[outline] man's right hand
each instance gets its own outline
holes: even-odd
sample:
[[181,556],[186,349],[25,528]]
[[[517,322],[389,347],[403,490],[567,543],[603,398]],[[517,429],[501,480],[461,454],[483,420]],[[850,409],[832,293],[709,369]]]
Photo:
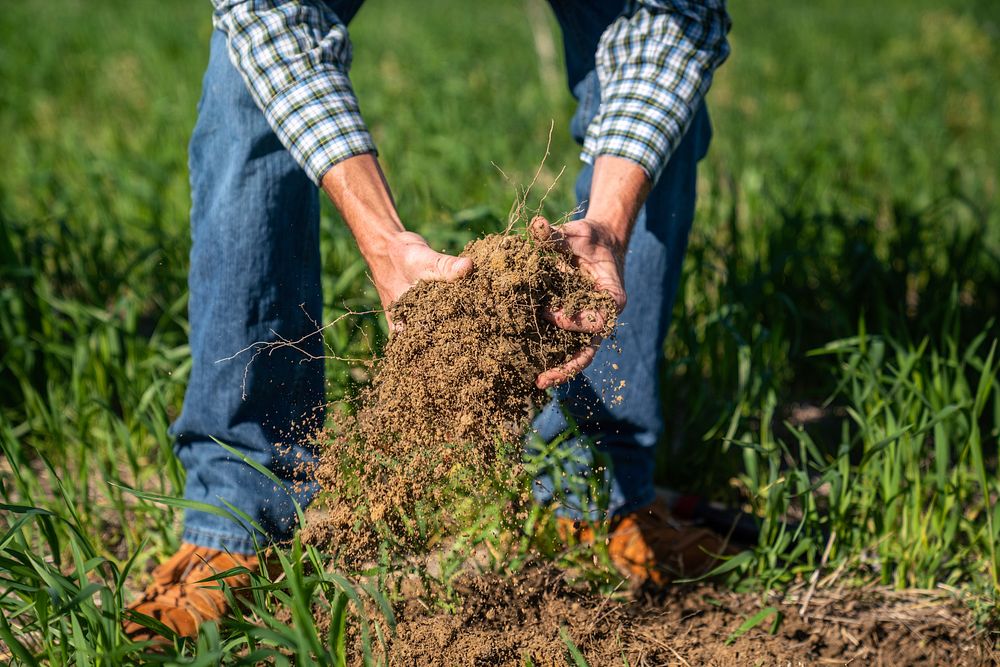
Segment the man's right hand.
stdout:
[[380,298],[391,330],[395,327],[389,315],[389,306],[394,302],[408,289],[420,280],[452,282],[468,275],[473,267],[472,260],[466,257],[458,257],[435,252],[419,234],[403,231],[388,239],[378,250],[371,249],[365,258],[371,270],[371,275]]
[[322,186],[336,206],[356,239],[361,253],[368,264],[391,331],[394,327],[388,312],[389,306],[410,287],[420,280],[454,282],[472,271],[472,259],[451,256],[433,251],[421,236],[404,229],[384,175],[374,154],[367,153],[343,160],[330,168],[322,178]]

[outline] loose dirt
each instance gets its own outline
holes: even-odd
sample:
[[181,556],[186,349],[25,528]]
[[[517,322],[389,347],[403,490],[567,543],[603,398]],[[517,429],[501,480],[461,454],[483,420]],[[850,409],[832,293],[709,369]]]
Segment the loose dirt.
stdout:
[[569,264],[552,243],[530,240],[526,234],[491,235],[469,244],[461,254],[474,260],[472,274],[454,283],[420,282],[404,294],[391,308],[391,316],[400,326],[389,340],[383,357],[376,363],[371,384],[361,393],[354,415],[341,415],[335,428],[322,434],[322,458],[315,475],[325,493],[309,516],[304,538],[349,560],[369,559],[380,542],[412,547],[433,538],[454,515],[455,501],[488,491],[489,484],[516,476],[521,454],[520,443],[531,409],[545,401],[545,393],[534,385],[538,373],[561,364],[592,341],[592,334],[561,330],[547,320],[544,313],[562,309],[569,316],[589,310],[607,313],[604,335],[612,333],[615,307],[610,295],[595,291],[593,281]]
[[[802,616],[800,599],[793,590],[783,597],[740,594],[710,585],[674,586],[654,594],[639,595],[625,602],[576,592],[551,575],[535,574],[529,577],[501,578],[471,577],[457,585],[465,600],[457,613],[431,613],[416,599],[400,606],[396,631],[388,646],[391,666],[527,665],[546,666],[577,664],[568,647],[571,641],[591,667],[634,665],[893,665],[994,665],[999,657],[989,637],[977,631],[967,607],[942,592],[860,589],[816,592]],[[767,615],[758,624],[741,632],[740,627],[760,612]]]

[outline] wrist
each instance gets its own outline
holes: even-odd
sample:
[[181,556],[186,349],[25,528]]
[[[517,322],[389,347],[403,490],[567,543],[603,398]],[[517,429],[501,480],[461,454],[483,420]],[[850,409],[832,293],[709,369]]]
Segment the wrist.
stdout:
[[623,257],[629,242],[634,221],[622,216],[610,216],[599,212],[592,216],[589,211],[586,218],[597,231],[598,236],[604,244],[609,246],[616,255]]
[[615,244],[622,254],[627,246],[635,220],[647,197],[652,184],[641,166],[624,158],[612,156],[600,156],[595,160],[587,218],[599,224],[609,240]]
[[354,236],[363,255],[368,259],[388,256],[397,245],[400,234],[405,232],[387,182],[374,154],[363,154],[342,161],[331,167],[323,177],[322,187],[333,202]]
[[402,237],[405,233],[401,226],[398,226],[391,221],[370,221],[364,226],[353,231],[360,252],[369,264],[376,262],[383,262],[397,254],[402,244]]

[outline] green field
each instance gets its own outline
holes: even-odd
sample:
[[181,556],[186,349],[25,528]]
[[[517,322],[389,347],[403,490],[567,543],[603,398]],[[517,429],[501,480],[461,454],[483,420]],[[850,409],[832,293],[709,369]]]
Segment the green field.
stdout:
[[[716,136],[699,173],[698,211],[664,370],[668,427],[657,472],[662,483],[741,506],[760,518],[761,542],[725,576],[740,589],[763,590],[799,583],[818,568],[842,567],[852,585],[954,589],[988,628],[1000,597],[1000,389],[997,385],[1000,297],[1000,12],[993,1],[782,2],[733,4],[732,53],[708,97]],[[0,14],[0,596],[0,640],[20,664],[123,664],[141,652],[118,631],[124,597],[145,585],[142,564],[177,547],[180,510],[148,494],[178,495],[184,474],[173,457],[166,427],[178,413],[190,364],[185,336],[189,193],[185,158],[211,31],[209,3],[138,0],[8,2]],[[565,129],[573,108],[558,56],[539,58],[524,2],[471,3],[454,0],[408,3],[369,0],[352,27],[355,85],[406,225],[453,251],[478,234],[501,230],[514,195],[497,166],[516,184],[531,181],[554,121],[551,152],[540,179],[545,187],[567,166],[544,206],[556,218],[573,207],[572,186],[578,151]],[[310,593],[341,600],[349,583],[306,566],[320,554],[289,549],[284,583],[255,595],[258,627],[235,624],[180,650],[206,664],[280,656],[337,664],[337,653],[307,620]],[[349,232],[325,204],[322,229],[326,321],[377,301]],[[370,354],[363,327],[345,319],[326,333],[335,355]],[[356,390],[347,363],[327,362],[331,400]],[[292,597],[293,621],[269,615]]]

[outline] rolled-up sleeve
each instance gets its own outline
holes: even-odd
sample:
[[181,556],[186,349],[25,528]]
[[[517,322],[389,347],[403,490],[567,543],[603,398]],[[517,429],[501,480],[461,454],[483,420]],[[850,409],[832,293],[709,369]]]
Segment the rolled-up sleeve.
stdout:
[[347,27],[324,3],[307,0],[214,0],[214,26],[227,34],[230,58],[242,76],[252,96],[280,140],[313,181],[319,183],[330,166],[349,157],[375,151],[375,145],[362,117],[348,74],[353,57]]
[[711,83],[714,71],[729,55],[727,35],[731,24],[723,0],[644,0],[629,2],[623,16],[610,25],[601,38],[596,55],[596,68],[601,90],[601,103],[597,115],[588,127],[584,144],[583,159],[589,162],[601,155],[622,157],[640,165],[654,183],[657,179],[686,132]]

